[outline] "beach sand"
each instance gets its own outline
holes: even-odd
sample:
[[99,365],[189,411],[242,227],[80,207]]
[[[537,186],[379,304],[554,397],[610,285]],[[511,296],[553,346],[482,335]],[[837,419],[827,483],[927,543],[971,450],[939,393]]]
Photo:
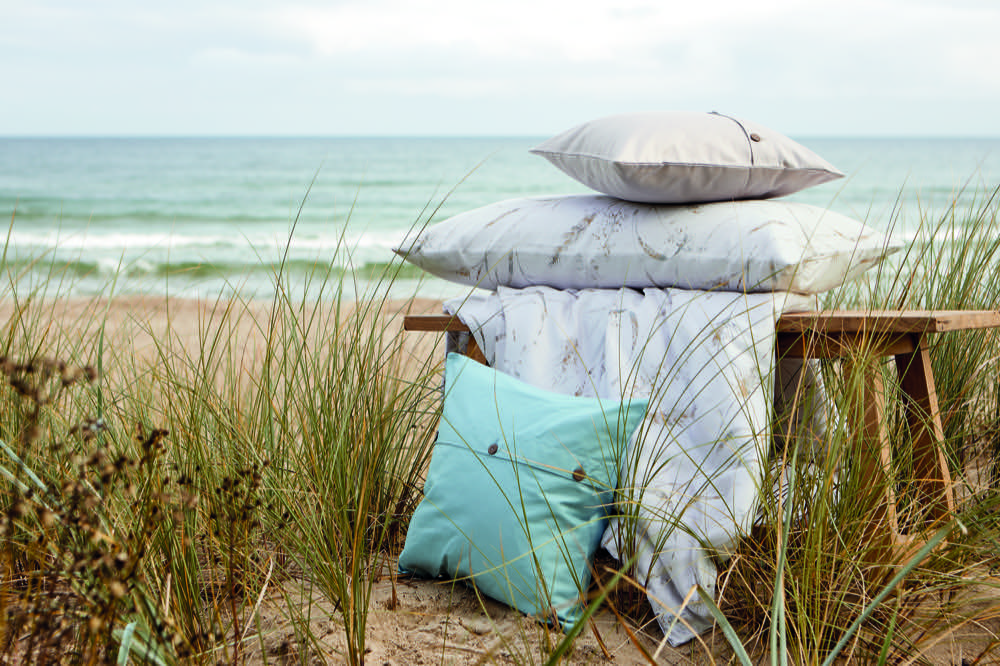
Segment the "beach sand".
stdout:
[[[192,361],[208,345],[229,344],[242,355],[245,379],[251,379],[268,345],[262,324],[270,319],[271,302],[209,302],[158,297],[127,296],[108,300],[69,299],[26,303],[0,302],[0,321],[10,322],[17,312],[30,323],[24,333],[14,328],[15,347],[33,348],[17,337],[44,338],[44,347],[57,355],[74,349],[80,363],[95,363],[103,327],[104,372],[112,379],[125,367],[132,373],[165,371],[168,364],[186,364],[195,373]],[[366,625],[367,664],[436,664],[543,663],[549,650],[560,640],[561,634],[496,601],[480,597],[466,585],[393,576],[394,560],[387,558],[383,576],[375,582]],[[302,607],[310,607],[311,629],[321,647],[309,649],[308,663],[340,663],[346,640],[334,602],[313,589],[305,577],[293,578],[267,585],[256,612],[264,638],[248,647],[249,663],[300,663],[294,627],[288,617],[288,599],[301,599]],[[664,664],[702,664],[731,661],[734,656],[718,629],[676,650],[662,643],[662,633],[651,620],[644,626],[622,623],[605,607],[582,632],[565,664],[646,664],[642,649]],[[403,335],[403,357],[415,368],[428,358],[443,359],[444,347],[441,334],[401,332],[403,313],[429,314],[442,312],[439,300],[390,301],[380,312],[371,314],[372,325],[382,327],[388,339]],[[948,660],[958,655],[976,654],[989,642],[992,631],[978,631],[970,625],[935,649],[938,656]],[[324,331],[319,327],[310,338],[310,344],[324,344]],[[303,310],[325,316],[322,305]],[[606,567],[614,564],[605,554],[602,561]],[[409,372],[405,362],[400,372]]]
[[[113,299],[66,299],[46,302],[0,303],[0,321],[9,322],[19,310],[33,341],[44,336],[46,349],[63,359],[73,349],[78,363],[95,363],[98,351],[103,350],[105,374],[112,385],[124,367],[129,373],[164,372],[167,364],[191,364],[201,346],[234,342],[243,355],[246,377],[250,378],[268,343],[261,324],[271,317],[270,302],[228,303],[127,295]],[[562,635],[497,602],[480,597],[466,585],[385,575],[375,585],[366,627],[367,664],[413,664],[540,663]],[[298,660],[294,628],[288,618],[287,598],[311,599],[314,635],[321,637],[324,655],[310,654],[310,663],[339,663],[345,640],[333,602],[310,589],[307,580],[293,580],[269,586],[257,612],[266,639],[249,650],[258,654],[250,662],[264,661],[264,651],[270,663]],[[566,663],[602,663],[631,664],[648,663],[633,643],[639,640],[647,651],[656,652],[662,635],[654,623],[644,631],[632,625],[628,630],[606,609],[581,634]],[[373,319],[390,337],[401,335],[402,313],[441,313],[439,300],[392,301]],[[416,365],[428,358],[444,358],[443,336],[429,333],[406,333],[402,353]],[[658,663],[698,663],[706,649],[696,644],[677,650],[661,647]],[[317,330],[315,344],[323,344],[322,332]],[[99,346],[103,328],[104,344]]]

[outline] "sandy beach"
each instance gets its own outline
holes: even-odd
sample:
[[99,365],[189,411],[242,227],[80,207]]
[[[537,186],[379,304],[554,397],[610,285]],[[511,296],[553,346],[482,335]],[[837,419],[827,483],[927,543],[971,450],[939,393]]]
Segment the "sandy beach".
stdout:
[[[46,334],[62,340],[63,344],[83,343],[85,348],[95,343],[102,327],[111,354],[127,354],[127,358],[139,363],[155,363],[158,351],[170,346],[176,352],[184,350],[193,356],[208,336],[224,326],[250,357],[259,354],[266,341],[265,326],[274,311],[271,301],[255,301],[201,300],[155,296],[120,296],[112,299],[98,298],[73,298],[20,302],[0,299],[0,321],[9,321],[17,311],[21,317],[38,322]],[[441,301],[427,299],[388,301],[381,313],[381,320],[391,334],[401,330],[401,313],[437,313],[441,311]],[[315,311],[321,317],[332,314],[332,306],[306,305],[303,311],[311,313]],[[414,336],[411,344],[427,344],[427,338],[419,340]],[[353,305],[344,304],[342,310],[346,314],[352,311]]]
[[[19,312],[33,340],[42,335],[51,353],[79,355],[75,362],[95,364],[102,328],[105,377],[114,391],[129,390],[125,385],[146,373],[165,374],[173,363],[192,371],[200,352],[223,339],[243,359],[245,378],[251,379],[268,343],[264,324],[273,315],[270,302],[216,302],[131,296],[112,299],[70,299],[22,304],[0,302],[0,321],[11,322]],[[388,555],[374,586],[366,627],[367,662],[375,664],[428,664],[531,663],[540,659],[561,639],[561,634],[496,601],[481,597],[467,585],[395,576],[394,558],[398,552]],[[309,663],[337,663],[345,641],[335,602],[312,588],[307,575],[266,584],[254,612],[264,639],[246,655],[251,662],[298,663],[300,648],[296,647],[296,634],[288,617],[288,598],[298,598],[311,609],[311,627],[321,644],[317,654],[310,654]],[[690,663],[703,660],[706,647],[695,643],[677,651],[657,644],[662,635],[656,625],[626,628],[606,609],[589,624],[574,645],[567,663],[648,663],[634,643],[638,641],[662,663]],[[390,340],[401,333],[402,313],[440,313],[442,304],[436,300],[390,301],[373,319]],[[403,356],[417,361],[443,357],[443,339],[434,333],[407,333],[403,338]],[[324,306],[311,306],[302,311],[332,317]],[[18,326],[13,327],[15,338],[22,336]],[[325,344],[318,331],[315,344]]]
[[[274,310],[270,302],[203,301],[132,296],[112,299],[67,299],[21,303],[0,302],[0,321],[5,322],[11,350],[44,349],[45,353],[83,364],[96,364],[100,352],[110,404],[149,379],[166,376],[196,377],[215,368],[218,396],[226,396],[233,374],[203,360],[225,357],[237,363],[241,385],[253,386],[274,332],[307,320],[318,322],[303,335],[311,346],[326,345],[339,315],[328,305],[298,306],[293,320],[283,319],[288,311]],[[495,601],[482,597],[467,585],[397,576],[395,558],[402,546],[401,537],[372,574],[373,585],[365,626],[366,663],[379,664],[542,663],[563,634]],[[320,592],[306,571],[293,567],[280,574],[269,572],[255,597],[244,600],[245,612],[260,632],[259,639],[249,642],[243,657],[250,663],[299,663],[304,655],[308,663],[340,663],[347,645],[339,603]],[[712,663],[731,660],[734,655],[718,629],[676,650],[664,644],[660,630],[650,618],[642,627],[632,621],[622,622],[606,605],[581,633],[563,664],[646,664],[650,657],[663,664]],[[362,330],[380,331],[385,341],[401,341],[397,371],[409,379],[428,368],[427,360],[443,360],[444,347],[441,334],[402,332],[402,315],[441,313],[441,302],[428,299],[386,302],[380,310],[364,314]],[[945,659],[980,652],[988,646],[993,629],[982,623],[957,630],[931,652]],[[304,648],[301,638],[302,625],[292,621],[290,612],[306,609],[312,642]],[[598,556],[598,572],[609,577],[615,563],[605,554]],[[149,412],[155,416],[161,396],[155,389],[149,395]],[[353,320],[354,306],[342,306],[339,321]],[[263,553],[264,568],[275,563],[276,555]],[[981,605],[992,596],[988,590],[973,602]]]

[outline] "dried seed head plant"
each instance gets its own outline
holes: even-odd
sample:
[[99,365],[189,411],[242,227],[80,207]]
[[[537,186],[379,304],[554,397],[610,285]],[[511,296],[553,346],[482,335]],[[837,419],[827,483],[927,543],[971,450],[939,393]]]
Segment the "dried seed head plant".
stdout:
[[0,358],[0,374],[25,414],[17,441],[19,452],[2,442],[3,501],[5,506],[0,523],[4,544],[0,629],[0,657],[7,663],[51,663],[64,661],[68,655],[81,663],[103,663],[115,661],[118,650],[114,632],[138,617],[144,617],[155,638],[147,649],[156,650],[155,645],[172,646],[176,640],[170,625],[148,611],[157,607],[148,599],[144,567],[159,514],[173,503],[183,509],[191,504],[191,498],[154,497],[133,506],[140,530],[129,528],[106,500],[113,495],[136,496],[136,481],[156,464],[167,430],[140,430],[140,459],[114,452],[105,437],[106,426],[101,418],[84,418],[68,427],[64,438],[56,438],[54,422],[45,418],[47,410],[59,405],[66,392],[95,381],[99,376],[92,366],[77,366],[42,356],[21,363]]

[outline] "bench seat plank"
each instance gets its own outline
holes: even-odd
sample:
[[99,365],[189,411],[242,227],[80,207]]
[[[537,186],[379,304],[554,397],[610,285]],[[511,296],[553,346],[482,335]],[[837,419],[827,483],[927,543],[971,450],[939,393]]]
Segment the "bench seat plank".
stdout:
[[[779,318],[776,329],[780,333],[802,333],[806,332],[825,333],[931,333],[1000,327],[1000,311],[982,310],[971,311],[957,310],[828,310],[815,312],[786,312]],[[454,332],[469,331],[468,327],[455,316],[444,314],[440,315],[408,315],[404,317],[403,328],[409,331],[445,331]]]
[[827,310],[815,312],[789,312],[782,314],[777,324],[777,332],[782,333],[807,332],[827,333],[842,332],[892,333],[931,333],[1000,327],[1000,312],[988,310]]

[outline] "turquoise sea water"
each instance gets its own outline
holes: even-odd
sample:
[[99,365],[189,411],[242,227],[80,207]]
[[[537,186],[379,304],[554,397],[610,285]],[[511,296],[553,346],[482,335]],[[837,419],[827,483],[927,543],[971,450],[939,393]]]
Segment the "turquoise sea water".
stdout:
[[[531,138],[0,138],[0,211],[11,224],[4,258],[5,284],[16,279],[21,290],[46,282],[61,295],[116,293],[168,293],[178,296],[271,296],[276,266],[284,260],[291,284],[301,287],[310,277],[332,269],[363,277],[377,272],[392,260],[391,248],[414,224],[445,219],[450,215],[506,198],[589,191],[528,150],[541,139]],[[958,196],[962,207],[1000,185],[1000,139],[814,139],[795,137],[845,172],[849,177],[788,197],[863,219],[878,227],[909,235],[923,216],[937,216]],[[400,291],[437,297],[466,291],[437,280],[419,280],[415,268],[399,284]]]

